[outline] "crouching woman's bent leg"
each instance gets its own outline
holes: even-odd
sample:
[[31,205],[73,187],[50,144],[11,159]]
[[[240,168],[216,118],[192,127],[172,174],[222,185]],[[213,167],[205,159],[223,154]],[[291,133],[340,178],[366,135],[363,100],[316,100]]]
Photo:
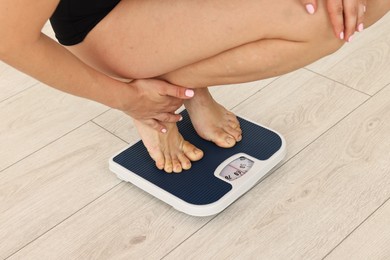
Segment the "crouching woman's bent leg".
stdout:
[[[311,16],[307,14],[298,1],[286,1],[282,0],[268,1],[255,0],[242,2],[237,0],[194,1],[186,0],[167,1],[147,0],[143,1],[123,0],[90,34],[83,43],[73,48],[73,52],[90,64],[112,75],[127,78],[141,78],[158,77],[179,85],[190,87],[204,88],[208,86],[251,81],[279,75],[297,69],[337,50],[344,42],[335,39],[324,5],[324,1],[320,0],[316,15]],[[137,126],[144,142],[159,168],[177,172],[190,167],[189,162],[200,159],[203,154],[183,141],[175,125],[169,126],[170,134],[166,135],[148,130],[146,126],[137,121]],[[224,137],[233,137],[233,142],[240,140],[240,130],[234,117],[214,102],[205,90],[199,90],[195,98],[186,104],[190,109],[191,118],[200,135],[224,147]],[[390,10],[389,0],[373,0],[368,2],[366,25],[370,25]],[[115,44],[111,39],[119,39]],[[210,115],[205,118],[197,115]]]
[[[172,83],[185,86],[191,86],[197,88],[204,88],[205,86],[220,85],[245,82],[263,79],[281,75],[305,66],[338,50],[345,42],[335,38],[322,1],[321,0],[318,15],[305,17],[303,14],[300,20],[307,20],[307,23],[303,23],[298,26],[290,25],[292,26],[285,25],[284,29],[288,30],[294,28],[294,36],[288,33],[279,33],[276,31],[268,37],[228,50],[215,56],[181,68],[163,75],[160,77]],[[373,0],[368,2],[367,10],[364,23],[365,28],[369,27],[390,11],[390,1],[384,0]],[[272,28],[272,22],[269,26]]]

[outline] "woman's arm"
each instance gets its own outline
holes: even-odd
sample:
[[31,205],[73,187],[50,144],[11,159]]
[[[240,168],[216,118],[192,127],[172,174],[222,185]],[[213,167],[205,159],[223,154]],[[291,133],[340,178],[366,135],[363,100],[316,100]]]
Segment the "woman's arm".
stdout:
[[[39,0],[35,1],[23,0],[0,0],[0,59],[23,72],[41,81],[46,84],[68,93],[93,100],[111,107],[121,110],[138,119],[147,119],[149,124],[160,131],[165,127],[155,120],[168,121],[176,121],[181,117],[170,113],[181,105],[181,98],[186,98],[185,93],[186,89],[155,80],[150,80],[154,88],[144,87],[148,80],[140,81],[134,81],[129,84],[115,80],[91,68],[77,58],[65,48],[40,32],[42,28],[57,6],[59,0]],[[179,97],[174,98],[169,96]]]

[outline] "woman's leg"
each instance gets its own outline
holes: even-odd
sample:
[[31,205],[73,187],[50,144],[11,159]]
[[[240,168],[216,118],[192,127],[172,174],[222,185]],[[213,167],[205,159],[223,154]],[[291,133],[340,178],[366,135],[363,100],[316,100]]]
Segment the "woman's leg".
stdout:
[[[275,39],[263,39],[240,46],[226,51],[213,57],[198,62],[160,76],[162,78],[174,84],[185,86],[191,86],[195,88],[203,88],[207,86],[220,85],[247,82],[281,75],[305,66],[321,58],[334,52],[342,46],[343,42],[333,37],[329,28],[328,30],[320,30],[315,34],[303,41],[296,41],[283,38]],[[365,18],[365,28],[369,27],[383,16],[390,11],[390,1],[386,0],[373,1],[369,1]],[[323,22],[327,22],[325,16]]]
[[[199,87],[260,79],[284,73],[307,64],[337,49],[342,44],[334,38],[321,0],[318,13],[314,16],[308,16],[298,3],[280,0],[270,1],[208,1],[197,2],[193,1],[127,1],[122,2],[87,38],[85,42],[73,49],[81,58],[103,70],[115,75],[129,78],[161,76],[171,82],[182,85]],[[179,171],[183,168],[188,168],[188,159],[195,160],[200,157],[186,147],[173,124],[169,129],[177,135],[166,136],[154,132],[142,136],[156,164],[168,171]],[[372,22],[377,19],[389,9],[388,1],[374,0],[368,4],[368,17],[373,17]],[[219,126],[212,125],[221,118],[213,115],[202,124],[211,125],[214,129]],[[193,105],[191,110],[195,113],[200,105]],[[213,99],[205,98],[204,107]],[[209,112],[213,114],[218,108],[213,107]],[[114,38],[121,39],[116,43],[112,43]],[[192,102],[198,102],[202,94]],[[231,119],[227,118],[224,123],[228,124]],[[219,109],[219,113],[225,113],[224,109]],[[137,124],[140,129],[146,127]],[[138,66],[129,67],[130,63]]]
[[107,71],[124,78],[148,78],[158,76],[215,56],[243,45],[265,39],[279,39],[296,43],[307,42],[314,38],[323,39],[334,39],[333,34],[324,9],[321,4],[316,15],[309,16],[298,1],[272,0],[274,1],[256,0],[239,1],[235,0],[203,0],[199,1],[183,0],[160,1],[156,0],[122,0],[112,12],[91,31],[83,43],[69,48],[79,53],[80,57]]

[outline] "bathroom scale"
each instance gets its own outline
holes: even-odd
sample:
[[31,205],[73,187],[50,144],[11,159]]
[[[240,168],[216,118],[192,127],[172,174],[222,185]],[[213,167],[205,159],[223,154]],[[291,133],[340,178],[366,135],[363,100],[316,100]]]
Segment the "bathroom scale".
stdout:
[[286,154],[286,144],[284,139],[281,135],[274,131],[244,118],[238,117],[243,133],[242,141],[238,142],[233,148],[220,148],[213,143],[205,140],[198,136],[190,121],[187,111],[185,110],[181,113],[183,120],[178,123],[179,131],[187,141],[193,144],[204,152],[204,157],[200,160],[192,163],[191,169],[178,173],[167,173],[156,168],[155,163],[150,157],[141,140],[127,147],[109,159],[109,169],[116,174],[119,179],[131,183],[171,206],[177,210],[193,216],[208,216],[216,214],[222,211],[263,179],[282,161]]

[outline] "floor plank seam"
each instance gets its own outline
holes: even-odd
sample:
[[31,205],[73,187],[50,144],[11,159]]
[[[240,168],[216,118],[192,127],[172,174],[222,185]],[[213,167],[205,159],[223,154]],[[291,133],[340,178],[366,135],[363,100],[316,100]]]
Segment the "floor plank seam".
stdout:
[[345,241],[354,233],[366,222],[387,203],[390,201],[390,197],[388,197],[381,205],[370,214],[359,224],[349,233],[331,250],[321,259],[324,260],[333,252],[340,246],[341,246],[344,241]]
[[221,214],[223,214],[223,212],[222,212],[217,215],[213,217],[203,225],[194,232],[189,236],[178,244],[167,253],[161,258],[159,259],[162,260],[168,256],[178,248],[189,239],[201,230],[207,225]]
[[77,130],[83,126],[89,123],[91,121],[86,121],[86,122],[78,126],[57,138],[56,138],[45,145],[27,155],[6,167],[2,169],[0,169],[0,174],[6,170],[19,163],[25,159],[33,155],[50,145],[62,138],[68,135]]
[[53,226],[24,245],[8,256],[3,259],[6,260],[8,259],[25,248],[26,247],[31,244],[35,241],[49,232],[53,230],[60,225],[90,205],[107,194],[118,186],[124,182],[118,180],[119,182],[100,195],[83,206]]
[[[277,81],[280,77],[277,77],[267,84],[260,89],[258,90],[250,96],[246,98],[245,98],[237,104],[235,105],[231,108],[228,110],[232,110],[243,104],[245,102],[252,98],[254,96],[260,93],[261,92],[265,91],[265,89],[269,87],[272,84]],[[222,102],[221,104],[223,105]]]
[[96,122],[91,120],[92,124],[93,123],[100,128],[106,132],[110,134],[120,140],[126,143],[127,144],[129,144],[129,142],[123,139],[114,133],[110,131]]
[[95,118],[90,119],[90,121],[93,121],[104,114],[111,110],[111,109],[109,106],[107,109],[94,117]]
[[[300,154],[306,149],[314,143],[319,139],[326,134],[332,129],[338,125],[345,119],[355,112],[355,111],[368,102],[371,98],[370,96],[369,98],[368,98],[360,104],[345,115],[339,120],[332,125],[330,126],[322,133],[297,152],[293,155],[285,162],[281,165],[281,167],[294,158]],[[280,168],[279,166],[278,168]]]
[[[354,88],[344,83],[337,80],[331,78],[322,74],[312,70],[308,68],[305,68],[306,70],[315,74],[319,76],[328,80],[330,80],[343,86],[347,88],[360,93],[366,96],[372,97],[375,96],[376,93],[372,95],[368,93],[362,91]],[[386,85],[378,91],[379,93],[379,91],[387,86],[387,83]]]
[[390,87],[390,83],[386,84],[383,88],[380,89],[376,92],[375,93],[373,96],[377,95],[379,93],[383,90],[388,87]]
[[34,83],[28,87],[27,87],[24,89],[9,96],[2,100],[0,100],[0,105],[3,101],[4,102],[24,92],[40,84],[39,82],[36,82]]

